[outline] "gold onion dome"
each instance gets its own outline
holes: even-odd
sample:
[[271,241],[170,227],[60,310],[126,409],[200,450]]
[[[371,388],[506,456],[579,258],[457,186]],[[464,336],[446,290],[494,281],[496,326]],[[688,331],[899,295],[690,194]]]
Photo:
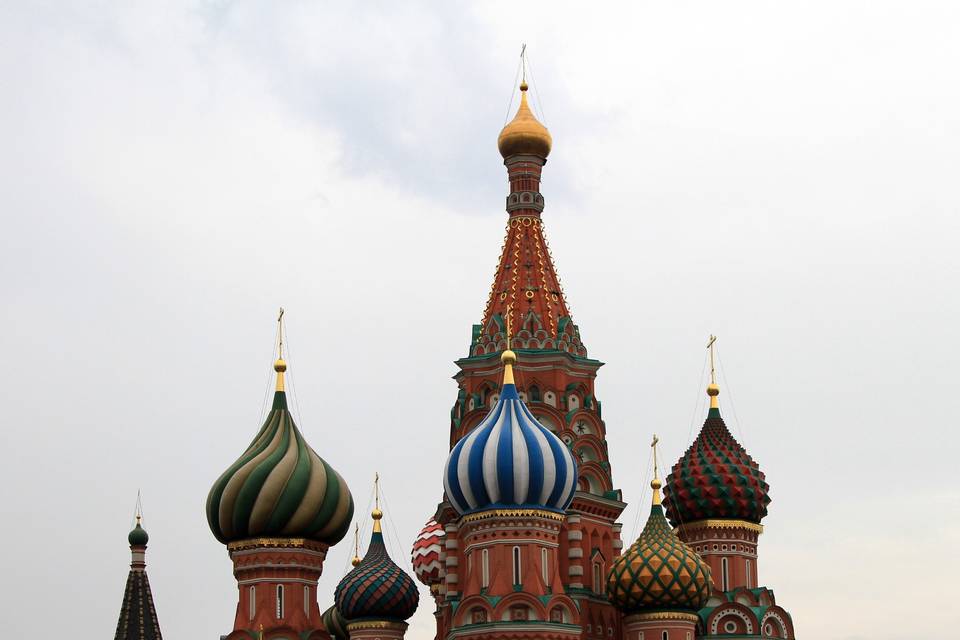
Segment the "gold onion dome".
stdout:
[[653,501],[649,518],[640,536],[628,550],[614,561],[607,582],[607,595],[611,603],[624,614],[660,611],[697,611],[706,605],[710,592],[711,576],[709,567],[695,551],[679,539],[665,518],[660,499],[661,481],[655,477],[652,483]]
[[527,98],[528,85],[525,81],[520,84],[521,100],[519,108],[513,120],[503,128],[498,138],[498,147],[501,154],[505,159],[511,156],[520,155],[532,155],[546,159],[550,152],[552,145],[552,138],[547,128],[537,120],[529,106]]
[[273,364],[277,375],[276,390],[271,410],[259,432],[243,454],[216,481],[208,494],[206,512],[209,526],[215,537],[223,544],[256,537],[303,538],[332,545],[340,541],[348,530],[354,511],[353,499],[344,479],[310,447],[297,427],[288,409],[284,383],[285,361],[281,358]]

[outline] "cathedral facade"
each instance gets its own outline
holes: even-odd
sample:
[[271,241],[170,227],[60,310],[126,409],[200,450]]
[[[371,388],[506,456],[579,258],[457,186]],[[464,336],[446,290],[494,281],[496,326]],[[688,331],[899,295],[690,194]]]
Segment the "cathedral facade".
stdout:
[[[640,536],[625,549],[618,520],[626,505],[613,479],[601,403],[594,392],[600,361],[590,357],[570,313],[543,228],[544,197],[540,191],[541,176],[552,147],[551,135],[530,110],[524,81],[518,113],[502,130],[497,143],[508,173],[507,223],[498,266],[480,323],[473,327],[466,355],[456,362],[457,397],[450,412],[449,455],[435,492],[443,498],[412,546],[414,577],[429,587],[436,624],[435,640],[693,640],[701,638],[794,638],[792,618],[760,580],[758,543],[770,499],[763,472],[727,428],[720,413],[719,388],[713,380],[707,389],[711,405],[700,433],[662,481],[655,466],[649,519]],[[389,557],[381,534],[379,503],[371,514],[374,529],[365,553],[330,595],[316,593],[328,547],[342,541],[354,522],[353,496],[340,474],[310,447],[287,408],[281,328],[273,406],[264,424],[240,458],[220,475],[207,495],[206,517],[213,536],[227,548],[238,586],[234,624],[221,637],[230,640],[297,640],[394,639],[404,637],[409,619],[421,604],[414,580]],[[139,524],[130,537],[133,560],[116,639],[161,638],[145,571],[146,533]]]

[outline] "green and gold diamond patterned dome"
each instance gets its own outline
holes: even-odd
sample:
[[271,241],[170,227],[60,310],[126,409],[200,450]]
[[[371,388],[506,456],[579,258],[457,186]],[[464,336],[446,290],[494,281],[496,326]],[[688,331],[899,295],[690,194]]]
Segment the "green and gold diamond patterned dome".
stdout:
[[343,478],[309,446],[297,427],[288,409],[284,383],[285,362],[281,357],[275,364],[277,383],[272,408],[259,432],[243,454],[214,483],[207,498],[206,511],[209,526],[215,537],[224,544],[257,537],[302,538],[332,545],[340,541],[348,530],[354,511],[352,496]]
[[710,593],[711,579],[709,567],[695,551],[679,539],[666,520],[660,500],[660,481],[656,477],[651,484],[654,494],[650,516],[640,536],[628,550],[614,561],[607,582],[607,595],[611,603],[625,614],[659,611],[696,611],[705,606]]

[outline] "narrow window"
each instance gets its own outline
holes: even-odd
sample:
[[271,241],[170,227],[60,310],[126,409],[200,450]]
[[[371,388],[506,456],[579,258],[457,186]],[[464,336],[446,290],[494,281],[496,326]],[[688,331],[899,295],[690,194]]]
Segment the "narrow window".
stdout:
[[255,586],[250,586],[248,592],[249,595],[248,600],[248,609],[249,619],[251,620],[255,617],[256,609],[256,590]]
[[276,592],[276,615],[277,619],[283,619],[284,615],[284,603],[283,601],[284,589],[283,585],[277,585]]
[[521,572],[520,559],[521,559],[519,546],[515,546],[513,549],[513,584],[517,585],[521,584]]
[[669,640],[669,635],[667,631],[663,631],[662,634],[662,640]]
[[752,588],[752,565],[751,560],[747,559],[746,562],[746,570],[745,583],[747,588]]
[[729,590],[728,559],[726,558],[721,558],[722,580],[722,591],[726,592]]
[[602,592],[602,570],[601,566],[599,562],[593,562],[593,591],[598,594]]
[[483,549],[482,552],[482,568],[481,566],[482,573],[481,588],[488,588],[490,579],[489,572],[489,549]]
[[550,581],[549,576],[550,576],[549,569],[549,554],[548,549],[545,547],[541,549],[541,562],[542,574],[543,580],[545,585],[549,586]]
[[303,607],[304,605],[304,610],[305,614],[309,617],[310,613],[310,590],[309,586],[304,586],[303,594],[304,598]]

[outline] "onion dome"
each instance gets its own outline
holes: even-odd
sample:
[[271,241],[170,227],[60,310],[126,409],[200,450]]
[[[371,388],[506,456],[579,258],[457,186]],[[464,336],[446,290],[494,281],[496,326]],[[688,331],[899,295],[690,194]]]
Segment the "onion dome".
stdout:
[[335,606],[330,606],[322,615],[322,621],[325,629],[330,636],[335,640],[346,640],[350,637],[347,628],[347,621]]
[[429,586],[439,581],[441,568],[440,555],[442,548],[442,542],[445,534],[444,527],[431,518],[426,524],[417,537],[412,548],[411,557],[412,566],[417,579],[422,583]]
[[207,498],[206,511],[209,526],[215,537],[224,544],[254,537],[302,538],[332,545],[340,541],[348,530],[354,509],[352,496],[343,478],[308,445],[296,425],[288,409],[284,385],[285,361],[281,358],[276,361],[277,383],[272,408],[258,434],[241,457],[228,468],[213,485]]
[[758,465],[730,433],[721,416],[718,404],[719,387],[712,382],[707,389],[711,404],[707,418],[700,433],[686,452],[674,466],[667,478],[664,501],[669,519],[674,526],[707,519],[732,519],[758,524],[766,515],[769,502],[769,487]]
[[680,540],[666,520],[660,500],[661,481],[655,477],[651,484],[653,491],[653,502],[648,520],[638,539],[626,552],[614,560],[607,582],[607,595],[612,604],[625,614],[667,610],[696,611],[706,605],[710,593],[711,576],[709,567],[693,549]]
[[136,524],[134,528],[128,535],[128,543],[132,546],[146,546],[149,540],[149,537],[146,531],[141,527],[141,515],[136,515]]
[[380,522],[382,511],[377,507],[372,514],[374,521],[373,533],[365,557],[338,584],[335,591],[335,606],[350,623],[360,620],[403,622],[412,616],[418,607],[419,594],[413,579],[397,566],[390,558],[385,547]]
[[521,100],[519,108],[513,120],[504,127],[498,137],[498,147],[501,154],[505,159],[515,155],[532,155],[546,159],[550,152],[552,145],[552,138],[546,127],[537,120],[529,106],[527,98],[528,85],[525,81],[520,84]]
[[501,359],[505,366],[504,381],[498,401],[477,427],[455,445],[448,458],[444,473],[444,486],[447,498],[460,515],[484,510],[506,508],[543,509],[562,513],[570,504],[576,490],[577,464],[569,448],[554,434],[538,422],[518,395],[514,382],[512,366],[516,361],[516,354],[510,349],[503,352]]

